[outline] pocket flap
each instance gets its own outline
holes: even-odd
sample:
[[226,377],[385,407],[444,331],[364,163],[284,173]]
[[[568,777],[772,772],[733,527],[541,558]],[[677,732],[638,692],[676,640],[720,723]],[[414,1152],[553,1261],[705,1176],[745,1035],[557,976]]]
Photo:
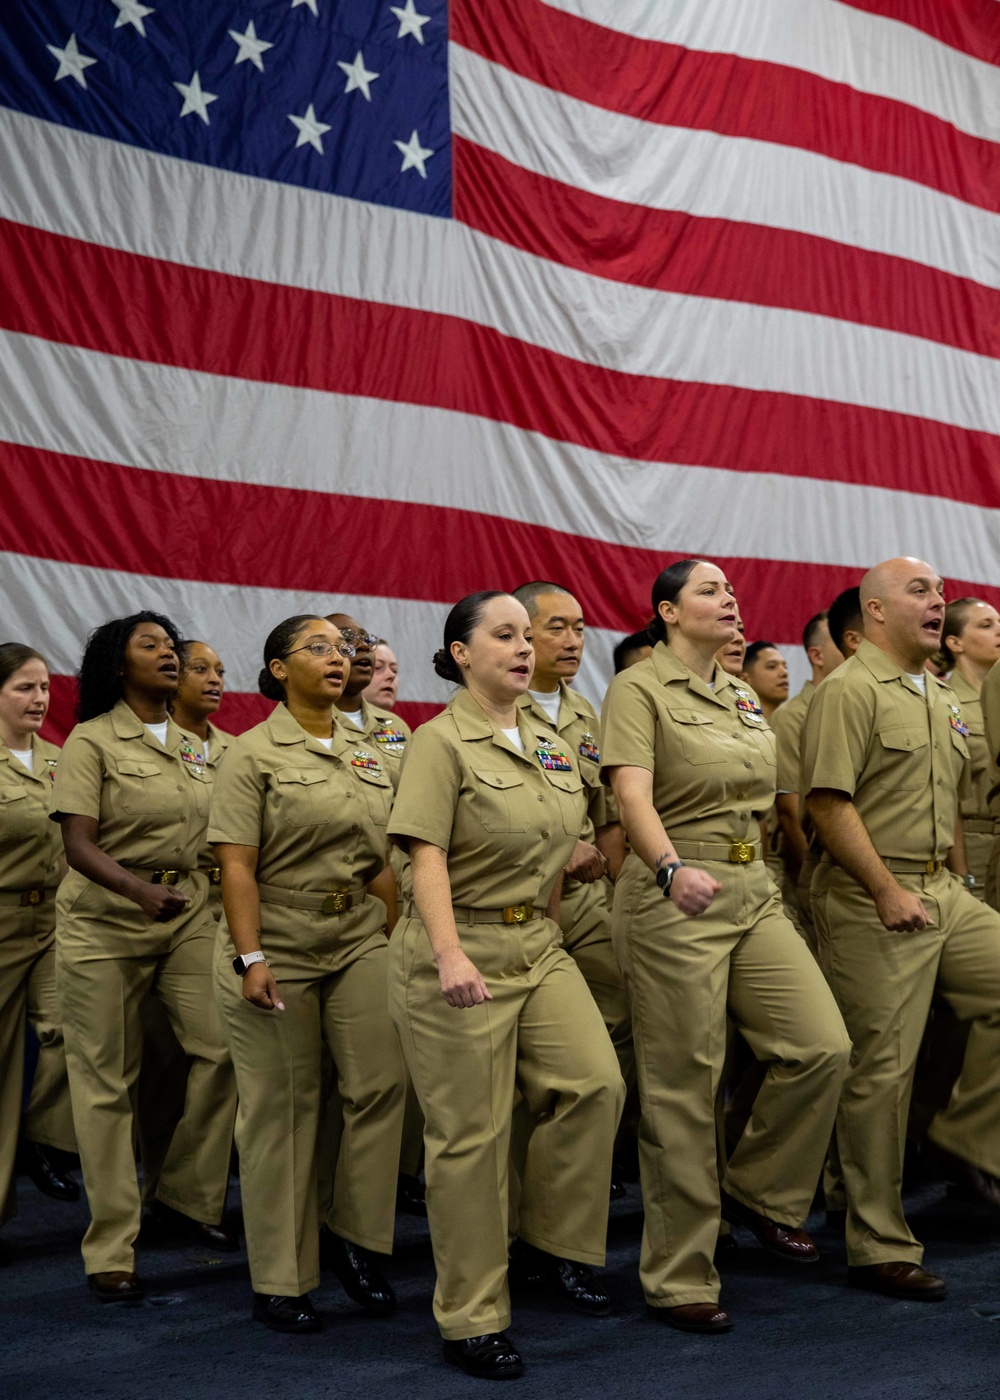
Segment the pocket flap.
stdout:
[[277,782],[304,785],[319,783],[325,781],[330,774],[314,768],[301,768],[287,767],[276,771],[275,776]]
[[680,724],[697,725],[709,725],[713,722],[710,717],[697,710],[687,709],[677,709],[671,708],[669,712],[672,720]]
[[352,770],[361,781],[380,787],[391,787],[391,781],[384,769],[377,772],[373,770],[358,767]]
[[513,788],[522,785],[524,780],[521,775],[511,770],[501,771],[487,771],[476,768],[472,770],[478,779],[488,786],[497,789]]
[[583,780],[575,773],[555,772],[546,770],[545,775],[551,785],[565,792],[580,792],[583,787]]
[[8,802],[24,798],[28,795],[25,786],[8,786],[0,790],[0,802]]
[[878,731],[879,740],[883,748],[895,751],[915,751],[929,744],[929,734],[922,726],[910,725],[882,726]]
[[158,764],[151,762],[145,762],[134,760],[118,760],[117,765],[118,774],[143,778],[156,777],[162,770]]

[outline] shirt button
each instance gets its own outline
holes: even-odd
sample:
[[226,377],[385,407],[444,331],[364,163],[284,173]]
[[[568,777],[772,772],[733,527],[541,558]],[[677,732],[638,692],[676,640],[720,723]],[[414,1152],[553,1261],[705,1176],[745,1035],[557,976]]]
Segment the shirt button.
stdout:
[[551,834],[548,830],[542,830],[540,833],[543,839],[549,839]]
[[746,760],[744,762],[744,766],[748,769],[752,768],[752,764],[750,761]]
[[351,827],[351,833],[356,834],[360,831],[360,827],[358,823],[354,823]]
[[175,854],[179,854],[181,852],[182,848],[181,846],[175,846],[174,851]]
[[183,792],[183,786],[179,784],[178,783],[176,790],[179,792]]
[[538,794],[537,799],[540,803],[545,801],[544,795],[542,794]]
[[536,876],[541,873],[539,867],[533,867],[531,870],[531,874]]

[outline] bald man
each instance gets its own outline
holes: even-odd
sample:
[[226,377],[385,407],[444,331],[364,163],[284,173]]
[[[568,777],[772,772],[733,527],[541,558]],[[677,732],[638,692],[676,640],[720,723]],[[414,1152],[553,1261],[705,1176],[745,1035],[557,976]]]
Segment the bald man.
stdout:
[[932,1122],[928,1138],[950,1177],[1000,1216],[1000,916],[974,898],[944,864],[960,840],[956,808],[970,781],[966,730],[954,692],[924,670],[924,661],[939,648],[945,605],[942,581],[927,562],[905,557],[880,564],[863,578],[860,595],[864,636],[855,654],[817,688],[803,728],[803,766],[807,808],[822,841],[828,875],[814,904],[821,961],[855,1046],[836,1124],[847,1198],[846,1231],[851,1284],[913,1301],[943,1298],[945,1283],[921,1268],[922,1249],[906,1222],[900,1197],[906,1126],[915,1065],[935,985],[971,1028],[965,1063],[949,1103]]

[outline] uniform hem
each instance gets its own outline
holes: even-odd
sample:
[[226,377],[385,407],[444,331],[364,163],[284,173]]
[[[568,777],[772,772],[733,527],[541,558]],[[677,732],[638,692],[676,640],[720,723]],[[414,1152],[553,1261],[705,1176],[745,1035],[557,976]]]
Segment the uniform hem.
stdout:
[[214,1211],[202,1206],[192,1207],[191,1203],[168,1193],[157,1190],[154,1199],[158,1202],[199,1223],[212,1226],[220,1225],[224,1212],[224,1204]]
[[849,1267],[865,1267],[900,1262],[921,1265],[924,1255],[923,1245],[894,1247],[885,1246],[855,1254],[848,1248],[847,1259]]
[[321,1280],[318,1273],[305,1280],[297,1280],[293,1282],[283,1281],[259,1281],[251,1275],[251,1283],[254,1292],[270,1296],[301,1297],[319,1287]]
[[504,1332],[511,1324],[511,1312],[501,1315],[497,1315],[491,1324],[484,1323],[466,1324],[453,1327],[439,1327],[442,1339],[446,1341],[461,1341],[490,1332]]
[[969,1154],[968,1143],[957,1144],[949,1140],[947,1134],[934,1132],[933,1124],[927,1135],[928,1141],[935,1146],[966,1163],[972,1167],[995,1177],[1000,1177],[1000,1163],[987,1161]]
[[393,1249],[393,1238],[368,1236],[356,1230],[340,1227],[328,1219],[327,1224],[332,1233],[353,1244],[370,1251],[387,1256],[391,1256]]
[[122,1255],[109,1258],[99,1258],[93,1259],[84,1254],[83,1261],[88,1278],[97,1273],[122,1272],[131,1273],[135,1271],[135,1250],[129,1250]]
[[654,1299],[645,1294],[645,1301],[649,1307],[659,1310],[665,1310],[683,1306],[706,1303],[718,1306],[719,1298],[719,1290],[714,1291],[702,1288],[691,1290],[676,1294],[671,1294],[667,1299],[659,1298]]
[[[761,1201],[757,1200],[752,1201],[743,1196],[741,1192],[733,1187],[727,1177],[723,1184],[723,1188],[726,1193],[752,1213],[763,1216],[777,1224],[792,1230],[801,1228],[808,1214],[808,1208],[804,1216],[794,1219],[782,1219],[779,1215],[770,1213]],[[736,1224],[742,1223],[736,1220]]]
[[29,1141],[38,1146],[46,1147],[72,1155],[78,1155],[79,1149],[76,1140],[60,1140],[49,1135],[44,1135],[32,1132],[27,1128],[22,1119],[22,1134]]
[[606,1251],[589,1251],[546,1239],[521,1226],[518,1229],[518,1237],[525,1243],[557,1258],[564,1258],[577,1262],[603,1268],[606,1260]]

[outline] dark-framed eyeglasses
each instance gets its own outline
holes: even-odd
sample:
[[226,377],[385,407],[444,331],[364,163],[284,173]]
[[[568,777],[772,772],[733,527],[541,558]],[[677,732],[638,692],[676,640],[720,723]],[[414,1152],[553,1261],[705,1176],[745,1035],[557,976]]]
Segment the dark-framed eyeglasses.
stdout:
[[360,645],[366,645],[373,650],[379,644],[379,638],[369,632],[348,628],[340,628],[343,639],[356,648]]

